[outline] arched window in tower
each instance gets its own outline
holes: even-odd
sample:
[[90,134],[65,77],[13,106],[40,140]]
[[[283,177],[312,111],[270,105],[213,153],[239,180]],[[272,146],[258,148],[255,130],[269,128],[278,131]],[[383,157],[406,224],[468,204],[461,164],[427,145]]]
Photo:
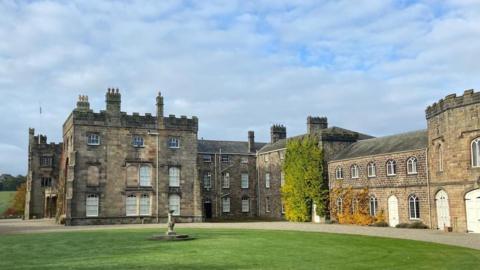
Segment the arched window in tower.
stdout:
[[480,138],[476,138],[478,139],[473,140],[471,144],[471,149],[472,163],[472,167],[480,167]]
[[407,160],[407,174],[417,174],[417,159],[414,157],[412,157]]
[[437,148],[438,160],[438,170],[439,172],[443,172],[444,168],[444,164],[443,149],[443,145],[441,144],[439,144]]

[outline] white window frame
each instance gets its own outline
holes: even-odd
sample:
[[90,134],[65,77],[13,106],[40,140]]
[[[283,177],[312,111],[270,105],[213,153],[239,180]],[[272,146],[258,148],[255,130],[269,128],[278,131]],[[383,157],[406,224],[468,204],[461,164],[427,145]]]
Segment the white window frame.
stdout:
[[86,200],[86,217],[98,217],[99,215],[99,196],[96,194],[88,194]]
[[169,201],[169,211],[175,211],[171,214],[174,216],[180,216],[181,212],[181,197],[177,194],[171,194],[168,199]]
[[[444,160],[443,150],[443,146],[444,145],[440,144],[438,146],[438,162],[439,162],[438,166],[438,170],[439,172],[443,172],[444,168],[444,163],[443,158]],[[473,164],[473,155],[472,156],[472,166]],[[473,151],[471,151],[472,153],[473,154]],[[473,149],[474,148],[470,149],[473,150]]]
[[471,144],[471,157],[472,167],[476,168],[479,167],[480,167],[480,138],[477,138],[473,140]]
[[417,167],[418,162],[416,157],[410,157],[407,161],[407,174],[410,175],[418,174]]
[[[211,178],[211,172],[204,172],[203,179],[203,184],[205,189],[210,189],[211,187],[212,182],[211,180],[212,176]],[[208,182],[207,180],[208,178]]]
[[139,169],[139,182],[140,186],[149,187],[147,186],[152,186],[151,175],[151,167],[146,165],[142,165]]
[[171,166],[170,168],[169,166],[169,187],[180,187],[180,177],[181,173],[180,168],[175,166]]
[[369,210],[370,216],[375,216],[377,215],[378,205],[378,198],[377,200],[376,196],[372,195],[369,199]]
[[242,156],[241,159],[241,164],[248,164],[248,157],[246,156]]
[[100,145],[101,141],[100,135],[96,133],[88,133],[87,136],[87,145]]
[[230,188],[230,174],[229,172],[225,172],[223,173],[222,174],[222,188],[226,189]]
[[[408,198],[409,217],[412,220],[419,220],[420,218],[420,203],[419,198],[415,195],[410,195]],[[413,203],[413,208],[412,206]],[[413,214],[412,212],[413,209]]]
[[231,209],[230,208],[230,197],[226,196],[228,197],[223,197],[222,200],[222,212],[225,213],[230,213]]
[[249,187],[249,174],[247,173],[242,173],[241,176],[241,188],[244,189],[248,189]]
[[242,200],[242,213],[246,213],[250,212],[250,199],[247,197],[243,197]]
[[358,179],[359,177],[359,166],[357,164],[353,164],[351,167],[351,178],[354,179]]
[[212,155],[208,155],[206,154],[202,156],[203,162],[206,163],[211,163],[212,161]]
[[343,168],[339,166],[339,167],[336,168],[336,179],[339,180],[343,179]]
[[343,199],[340,197],[338,197],[336,201],[337,213],[338,214],[343,214]]
[[285,174],[282,170],[280,177],[280,184],[282,188],[285,184]]
[[151,214],[151,199],[149,195],[147,194],[142,194],[140,198],[140,202],[139,207],[140,205],[139,214],[142,216],[150,216]]
[[220,158],[221,158],[221,162],[224,163],[229,163],[230,161],[230,156],[226,154],[222,154]]
[[126,197],[126,216],[138,216],[138,202],[137,197],[135,194],[131,194]]
[[376,166],[374,162],[370,162],[367,166],[367,173],[368,177],[376,177]]
[[397,174],[396,171],[396,161],[394,160],[388,160],[386,165],[387,171],[387,176],[395,176]]
[[168,138],[168,148],[172,149],[176,149],[180,148],[180,139],[176,137],[172,137]]
[[142,136],[136,135],[134,137],[133,135],[132,141],[132,145],[135,147],[144,147],[144,138]]
[[270,182],[271,178],[270,180],[271,176],[270,173],[266,173],[265,176],[265,188],[270,188],[271,184]]

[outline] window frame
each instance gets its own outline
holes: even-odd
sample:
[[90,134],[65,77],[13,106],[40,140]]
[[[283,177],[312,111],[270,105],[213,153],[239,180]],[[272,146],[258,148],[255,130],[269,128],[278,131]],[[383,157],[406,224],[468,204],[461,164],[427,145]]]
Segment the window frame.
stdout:
[[222,163],[230,163],[230,156],[226,154],[222,154],[220,158]]
[[344,179],[343,172],[343,167],[339,166],[338,166],[335,171],[336,180],[342,180]]
[[[407,159],[407,175],[414,175],[418,174],[418,159],[415,157],[411,157]],[[412,166],[412,168],[409,167]],[[413,170],[410,170],[411,169]]]
[[248,157],[246,156],[242,156],[240,160],[240,163],[243,164],[248,164],[249,162],[248,161]]
[[360,170],[358,165],[357,164],[353,164],[350,169],[351,169],[350,174],[351,172],[351,178],[353,179],[357,179],[361,178],[359,176],[359,172]]
[[224,172],[220,175],[222,175],[222,188],[225,189],[229,189],[230,187],[230,173],[228,172]]
[[226,196],[222,198],[222,213],[230,213],[231,211],[231,200],[229,196]]
[[[168,197],[168,207],[169,211],[174,211],[172,214],[172,216],[180,216],[181,214],[181,197],[177,194],[170,194]],[[172,201],[177,202],[178,202],[177,204],[173,204]],[[172,206],[176,206],[176,209],[172,209]],[[175,198],[175,200],[172,199]]]
[[[419,199],[416,195],[412,194],[413,195],[409,195],[408,199],[409,215],[409,219],[412,220],[419,220],[420,218],[420,203]],[[412,209],[412,205],[413,203],[413,207]],[[411,215],[414,214],[414,216]],[[413,209],[413,213],[412,211]]]
[[[471,150],[470,148],[471,156],[471,164],[472,168],[479,168],[480,166],[480,137],[473,140],[472,139],[471,146]],[[474,151],[474,147],[475,145],[475,150],[477,151]]]
[[[375,162],[369,162],[367,165],[367,176],[370,178],[375,178],[376,176],[376,166]],[[371,168],[373,173],[372,175],[371,173]]]
[[241,209],[242,213],[249,213],[250,211],[250,201],[249,197],[242,197],[241,202]]
[[268,197],[265,197],[265,211],[266,213],[270,213],[271,212],[270,205],[270,197],[266,196]]
[[[140,196],[139,211],[139,215],[142,216],[150,216],[151,214],[151,196],[148,194],[143,194]],[[145,205],[145,198],[147,202]],[[145,210],[145,206],[146,204],[147,208]]]
[[[87,133],[87,145],[92,146],[97,146],[101,144],[101,138],[99,134],[97,133]],[[95,138],[95,139],[92,138],[96,137]]]
[[144,144],[144,140],[143,136],[138,135],[134,135],[132,138],[132,146],[136,148],[141,148],[145,146]]
[[369,199],[369,212],[370,216],[376,217],[378,210],[378,200],[375,195],[371,195]]
[[[98,194],[87,194],[85,208],[85,214],[87,218],[90,217],[98,217],[99,215],[99,198]],[[92,209],[92,207],[95,207],[95,214],[89,214],[89,210],[90,212]],[[89,199],[93,198],[95,199],[95,204],[91,204],[91,199],[89,205]],[[90,207],[90,210],[89,209]]]
[[[151,166],[145,165],[141,165],[138,169],[138,176],[139,182],[138,182],[140,187],[151,187],[152,185],[152,173]],[[147,175],[143,175],[144,169],[146,169]],[[147,176],[148,180],[147,184],[145,184],[145,179]]]
[[265,188],[268,188],[268,190],[271,186],[271,176],[270,172],[266,172],[268,173],[265,173]]
[[343,199],[340,197],[339,196],[336,200],[337,214],[343,214]]
[[167,144],[169,149],[179,149],[181,145],[180,142],[180,138],[176,137],[170,137],[168,138],[168,142]]
[[[134,216],[138,216],[138,199],[136,195],[134,194],[129,194],[126,198],[126,203],[125,201],[126,206],[125,211],[126,209],[126,216],[129,217]],[[135,212],[132,211],[134,207],[135,211]],[[134,204],[130,202],[134,201]],[[133,197],[133,200],[132,199]]]
[[[249,187],[249,174],[247,173],[241,173],[241,188],[244,189],[248,189]],[[247,183],[246,184],[246,185],[243,184]],[[244,181],[246,180],[246,182]],[[245,178],[246,176],[246,179]]]
[[[392,159],[389,159],[386,164],[386,175],[389,176],[396,176],[397,174],[396,161]],[[394,173],[389,172],[390,168],[392,168],[393,172]]]
[[[203,185],[204,189],[211,189],[212,187],[212,176],[211,172],[204,172],[203,177]],[[207,183],[206,179],[208,179],[208,181]],[[208,183],[208,186],[207,184]]]
[[180,167],[176,166],[171,166],[168,168],[169,186],[170,187],[180,187],[181,175],[181,171]]
[[202,155],[202,159],[204,163],[211,163],[212,161],[212,155],[207,154],[203,154],[205,155]]

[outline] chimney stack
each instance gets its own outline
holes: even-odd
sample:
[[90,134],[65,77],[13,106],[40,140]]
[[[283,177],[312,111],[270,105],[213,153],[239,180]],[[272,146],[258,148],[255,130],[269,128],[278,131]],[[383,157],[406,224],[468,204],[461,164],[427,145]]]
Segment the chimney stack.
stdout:
[[254,131],[248,131],[248,148],[250,153],[255,153],[256,149],[255,146]]
[[286,131],[286,127],[282,125],[273,125],[271,128],[271,143],[274,143],[282,139],[286,139],[287,135]]
[[114,89],[115,88],[109,88],[107,89],[106,98],[106,110],[108,114],[113,115],[119,115],[121,110],[121,95],[118,88]]
[[322,130],[328,128],[328,121],[327,117],[316,117],[308,116],[307,121],[307,133],[310,134],[321,131]]

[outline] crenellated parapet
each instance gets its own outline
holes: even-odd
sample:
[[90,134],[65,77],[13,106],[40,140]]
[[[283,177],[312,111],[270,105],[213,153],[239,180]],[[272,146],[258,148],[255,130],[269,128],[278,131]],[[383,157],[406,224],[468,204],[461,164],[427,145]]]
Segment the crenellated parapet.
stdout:
[[167,117],[164,117],[164,125],[166,129],[171,129],[182,130],[198,132],[198,119],[195,115],[191,118],[187,118],[187,117],[182,115],[180,118],[176,117],[176,116],[171,114]]
[[462,107],[478,103],[480,103],[480,92],[476,92],[472,89],[466,90],[462,96],[458,96],[455,94],[451,94],[447,96],[439,101],[427,107],[426,112],[426,118],[427,120],[448,110]]

